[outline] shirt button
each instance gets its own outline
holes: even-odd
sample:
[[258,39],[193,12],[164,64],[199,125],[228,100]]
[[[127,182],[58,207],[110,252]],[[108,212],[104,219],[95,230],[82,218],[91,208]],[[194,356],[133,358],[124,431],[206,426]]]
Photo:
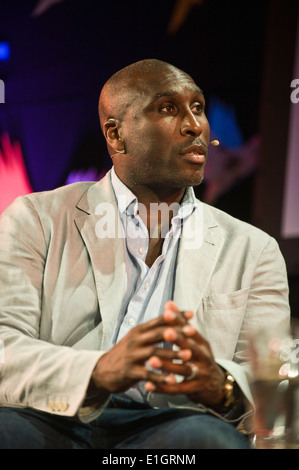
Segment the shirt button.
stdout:
[[150,282],[146,282],[144,287],[147,291],[150,285]]
[[143,248],[142,246],[140,249],[139,247],[139,252],[140,254],[144,254],[145,250],[144,246]]
[[132,326],[136,325],[135,324],[135,322],[133,318],[130,318],[129,320],[129,324]]

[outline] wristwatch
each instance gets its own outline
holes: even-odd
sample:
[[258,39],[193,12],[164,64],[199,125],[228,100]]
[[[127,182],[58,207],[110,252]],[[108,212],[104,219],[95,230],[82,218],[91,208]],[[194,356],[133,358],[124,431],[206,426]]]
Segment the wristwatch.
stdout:
[[234,408],[237,404],[239,400],[239,388],[234,378],[230,373],[226,371],[225,374],[225,379],[223,387],[224,400],[223,403],[225,407],[226,408]]

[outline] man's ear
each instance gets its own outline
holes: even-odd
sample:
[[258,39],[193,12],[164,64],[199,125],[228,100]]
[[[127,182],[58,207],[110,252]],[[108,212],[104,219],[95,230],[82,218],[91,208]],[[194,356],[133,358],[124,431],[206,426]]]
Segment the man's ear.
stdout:
[[103,125],[103,129],[104,135],[106,139],[108,147],[116,152],[122,152],[124,149],[124,143],[123,143],[119,133],[119,124],[117,120],[113,118],[109,118]]

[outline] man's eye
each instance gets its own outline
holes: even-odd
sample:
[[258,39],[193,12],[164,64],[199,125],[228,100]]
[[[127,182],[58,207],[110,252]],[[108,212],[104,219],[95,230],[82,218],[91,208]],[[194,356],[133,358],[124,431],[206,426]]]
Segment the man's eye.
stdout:
[[163,113],[167,113],[167,114],[175,112],[175,107],[172,105],[165,105],[158,110]]
[[204,105],[202,103],[198,103],[194,105],[192,109],[194,113],[195,112],[197,114],[199,114],[203,112],[204,110]]

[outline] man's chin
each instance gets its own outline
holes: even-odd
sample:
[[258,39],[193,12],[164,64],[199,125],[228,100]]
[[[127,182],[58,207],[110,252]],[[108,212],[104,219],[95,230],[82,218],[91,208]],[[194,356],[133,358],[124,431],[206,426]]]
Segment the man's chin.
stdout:
[[198,176],[194,176],[187,178],[177,178],[175,182],[175,187],[178,188],[184,188],[193,187],[199,186],[202,182],[204,178],[204,175],[196,175]]

